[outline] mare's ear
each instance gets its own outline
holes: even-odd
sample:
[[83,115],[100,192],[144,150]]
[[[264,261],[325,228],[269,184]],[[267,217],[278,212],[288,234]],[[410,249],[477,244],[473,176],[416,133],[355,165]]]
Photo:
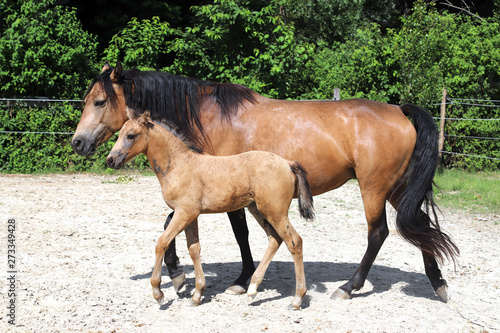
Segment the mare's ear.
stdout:
[[118,61],[115,67],[110,75],[111,81],[113,82],[117,82],[121,76],[122,74],[122,66],[120,62]]
[[141,116],[139,117],[139,121],[142,125],[146,126],[147,124],[150,120],[150,112],[149,110],[145,110]]
[[111,67],[107,61],[106,62],[101,71],[102,74],[103,72],[110,69]]

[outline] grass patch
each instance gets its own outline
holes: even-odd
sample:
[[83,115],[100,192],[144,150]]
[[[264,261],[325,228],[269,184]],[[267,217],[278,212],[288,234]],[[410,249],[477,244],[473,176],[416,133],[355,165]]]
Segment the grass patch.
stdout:
[[133,176],[120,176],[115,179],[116,180],[110,181],[102,181],[103,184],[106,183],[126,184],[130,183],[136,180],[135,179]]
[[435,189],[436,200],[439,205],[448,207],[487,213],[491,213],[496,214],[500,213],[500,174],[497,172],[474,172],[452,169],[440,171],[436,174],[435,181],[439,188]]

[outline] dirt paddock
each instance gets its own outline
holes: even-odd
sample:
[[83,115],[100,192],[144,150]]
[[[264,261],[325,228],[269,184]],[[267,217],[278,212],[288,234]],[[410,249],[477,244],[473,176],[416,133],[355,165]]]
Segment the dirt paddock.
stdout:
[[[161,287],[165,294],[165,303],[160,307],[153,298],[149,280],[154,262],[155,242],[170,211],[161,198],[159,183],[155,177],[132,175],[132,181],[126,182],[129,176],[76,174],[72,175],[0,175],[0,207],[2,219],[2,286],[0,320],[0,332],[150,332],[154,331],[195,332],[488,332],[500,331],[500,229],[499,216],[443,210],[442,228],[450,234],[461,250],[458,266],[446,262],[442,270],[449,285],[450,301],[444,304],[435,295],[424,273],[421,253],[398,236],[394,228],[394,212],[388,209],[390,235],[382,248],[363,288],[350,301],[330,300],[330,295],[354,273],[366,248],[366,226],[357,182],[350,182],[341,188],[315,198],[316,220],[310,223],[300,219],[296,201],[290,207],[290,220],[303,239],[305,267],[308,291],[299,312],[285,309],[293,297],[295,283],[292,257],[284,245],[278,251],[255,298],[225,294],[225,290],[238,275],[241,268],[240,254],[226,214],[202,215],[199,220],[203,267],[208,284],[201,306],[189,307],[189,298],[194,286],[194,273],[183,233],[177,239],[178,255],[187,275],[187,285],[179,296],[175,293],[165,268]],[[8,325],[7,306],[9,302],[7,276],[7,218],[16,219],[16,250],[18,269],[16,291],[16,326]],[[248,213],[250,243],[254,259],[257,264],[267,247],[266,235]]]

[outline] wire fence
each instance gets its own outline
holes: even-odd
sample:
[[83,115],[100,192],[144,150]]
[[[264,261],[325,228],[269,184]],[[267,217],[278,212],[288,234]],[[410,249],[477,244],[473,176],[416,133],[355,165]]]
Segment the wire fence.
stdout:
[[[447,97],[445,105],[457,105],[472,106],[490,108],[496,108],[500,107],[500,105],[494,104],[483,104],[486,103],[500,103],[500,100],[471,99],[459,98],[453,98]],[[438,120],[445,119],[443,120],[460,121],[473,121],[496,122],[500,122],[500,118],[469,118],[439,117],[433,117],[434,119]],[[473,136],[461,135],[453,135],[444,133],[445,138],[467,139],[478,140],[485,140],[496,141],[500,140],[500,137]],[[470,157],[492,160],[496,161],[500,161],[500,158],[471,154],[454,152],[442,150],[440,152],[444,154],[449,154]],[[442,103],[438,104],[433,105],[441,105]]]
[[[496,103],[500,103],[500,100],[468,99],[446,97],[446,105],[460,105],[471,106],[490,107],[495,108],[500,107],[500,105],[492,104],[480,104],[476,102]],[[80,103],[84,101],[80,100],[50,99],[41,97],[43,98],[27,98],[23,99],[9,98],[0,98],[0,101],[22,103],[55,103],[59,102],[72,103]],[[73,135],[75,132],[56,132],[34,131],[0,131],[0,134],[25,134],[48,135]],[[500,140],[500,137],[469,136],[463,135],[452,135],[446,134],[444,136],[449,138],[483,140],[493,140],[495,141]],[[462,121],[500,121],[498,118],[489,118],[485,119],[477,118],[473,118],[433,117],[434,119],[438,120],[445,119],[443,120]],[[446,154],[458,155],[500,161],[500,158],[492,157],[470,154],[453,152],[441,150],[440,152]],[[432,105],[442,105],[440,103]]]

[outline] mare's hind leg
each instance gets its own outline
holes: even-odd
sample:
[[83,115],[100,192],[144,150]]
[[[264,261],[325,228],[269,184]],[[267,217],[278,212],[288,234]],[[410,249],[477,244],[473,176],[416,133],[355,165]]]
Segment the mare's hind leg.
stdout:
[[366,217],[368,225],[368,242],[367,249],[358,268],[355,273],[348,282],[339,287],[332,295],[331,298],[342,299],[348,299],[352,297],[352,291],[361,289],[363,286],[370,269],[382,245],[389,233],[387,225],[385,206],[385,196],[381,196],[380,193],[373,193],[377,191],[366,191],[361,190],[362,194]]
[[239,210],[227,213],[236,239],[239,246],[242,259],[242,271],[240,275],[226,291],[229,294],[244,294],[246,291],[246,285],[248,280],[255,271],[255,267],[249,244],[248,237],[249,233],[244,208]]
[[[174,288],[176,292],[180,289],[185,282],[185,275],[184,271],[182,267],[178,267],[178,261],[179,259],[176,253],[175,237],[167,249],[164,257],[164,261],[167,267],[169,275],[171,279]],[[164,225],[164,231],[170,223],[175,212],[171,212],[168,216]]]
[[[426,275],[430,281],[433,288],[436,294],[440,297],[443,302],[448,302],[448,288],[446,280],[443,279],[438,263],[433,255],[422,251]],[[426,223],[426,227],[430,226],[431,221],[429,216],[424,212],[420,210],[420,216]]]
[[[423,258],[426,275],[430,281],[433,288],[436,294],[440,297],[443,302],[448,302],[448,286],[446,280],[442,278],[441,271],[437,262],[434,256],[428,253],[422,251]],[[396,210],[397,208],[398,201],[404,189],[404,186],[398,186],[396,191],[389,197],[389,201]],[[424,212],[425,211],[420,210],[420,217],[425,223],[425,227],[429,226],[431,222],[429,215]]]

